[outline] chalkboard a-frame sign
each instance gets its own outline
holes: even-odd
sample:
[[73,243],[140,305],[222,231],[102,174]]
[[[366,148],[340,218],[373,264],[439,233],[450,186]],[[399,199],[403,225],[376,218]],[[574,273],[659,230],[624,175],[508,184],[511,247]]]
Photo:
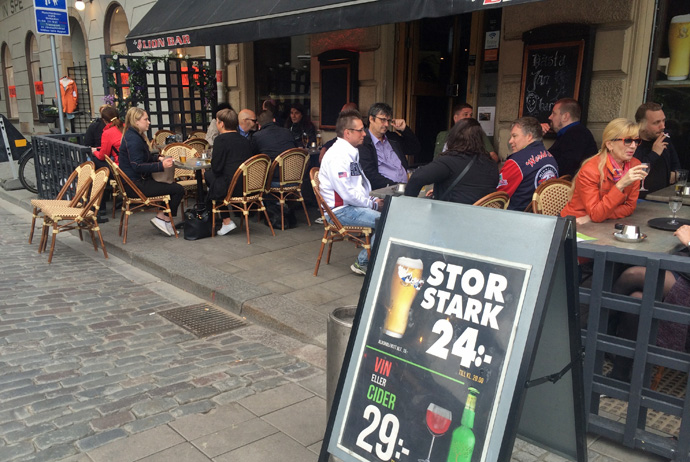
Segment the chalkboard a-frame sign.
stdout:
[[547,122],[553,106],[557,100],[567,97],[578,99],[583,66],[583,60],[585,44],[583,40],[555,43],[527,45],[524,50],[519,117],[528,116],[536,117],[540,122]]

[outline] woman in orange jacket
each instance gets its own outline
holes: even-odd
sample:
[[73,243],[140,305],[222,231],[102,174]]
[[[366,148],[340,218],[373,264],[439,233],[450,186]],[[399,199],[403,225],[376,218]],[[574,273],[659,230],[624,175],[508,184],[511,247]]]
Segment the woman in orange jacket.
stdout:
[[627,217],[634,212],[639,193],[640,182],[647,174],[646,169],[633,155],[639,143],[639,125],[627,119],[617,118],[610,122],[604,130],[602,146],[598,153],[585,161],[574,179],[573,197],[560,213],[562,217],[574,215],[578,224],[583,224],[590,221],[601,222],[607,219]]

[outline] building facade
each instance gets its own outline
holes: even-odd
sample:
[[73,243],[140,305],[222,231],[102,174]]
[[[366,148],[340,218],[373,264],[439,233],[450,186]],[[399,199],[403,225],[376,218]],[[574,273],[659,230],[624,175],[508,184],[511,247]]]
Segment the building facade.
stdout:
[[[638,105],[645,100],[687,101],[690,90],[683,82],[672,84],[673,96],[660,90],[665,77],[656,71],[668,60],[667,30],[671,15],[690,13],[690,7],[683,0],[546,0],[494,9],[448,17],[325,33],[216,46],[215,53],[220,82],[218,99],[230,102],[233,107],[260,110],[261,100],[273,98],[284,112],[295,101],[306,105],[315,124],[323,129],[324,139],[334,136],[328,114],[340,100],[332,98],[334,85],[347,86],[346,99],[353,99],[364,113],[373,102],[384,101],[392,105],[395,117],[404,118],[422,140],[423,152],[417,163],[430,161],[435,133],[449,128],[451,106],[466,101],[475,106],[475,116],[482,119],[501,158],[507,157],[510,123],[522,113],[520,101],[524,102],[525,52],[531,32],[550,25],[565,31],[572,25],[587,26],[589,55],[585,56],[580,97],[586,99],[585,122],[599,140],[605,125],[616,116],[632,118]],[[48,35],[36,35],[32,3],[25,0],[0,0],[0,41],[2,64],[0,79],[0,108],[28,135],[47,132],[49,125],[39,122],[39,104],[50,104],[56,93]],[[68,68],[85,66],[85,75],[76,85],[85,89],[80,95],[87,120],[95,115],[105,96],[100,55],[126,51],[125,37],[156,2],[151,0],[87,1],[84,11],[75,10],[73,0],[68,0],[71,37],[56,37],[61,77],[68,74]],[[211,58],[211,47],[179,48],[146,50],[155,56],[169,53]],[[688,116],[673,109],[678,125],[678,137],[688,137]],[[338,62],[347,61],[347,76],[338,81]],[[34,82],[42,82],[44,95],[40,95]],[[346,60],[337,52],[350,53]]]

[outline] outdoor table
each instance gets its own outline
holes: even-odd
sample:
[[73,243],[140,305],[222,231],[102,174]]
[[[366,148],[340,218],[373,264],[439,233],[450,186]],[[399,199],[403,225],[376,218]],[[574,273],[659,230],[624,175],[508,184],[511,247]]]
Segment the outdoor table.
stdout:
[[[664,202],[668,203],[669,196],[675,196],[675,185],[671,185],[667,187],[650,193],[646,195],[646,200]],[[683,205],[690,205],[690,196],[685,195],[687,196],[683,196]]]
[[[590,222],[583,225],[577,225],[577,232],[597,240],[587,240],[578,242],[577,246],[606,245],[633,250],[648,252],[671,253],[681,245],[677,238],[669,231],[653,228],[647,224],[648,220],[655,218],[666,217],[670,220],[672,215],[667,203],[642,200],[638,202],[635,212],[630,217],[609,220],[599,223]],[[642,234],[648,235],[646,239],[638,243],[630,243],[618,241],[614,238],[613,233],[619,231],[614,228],[615,223],[639,226]],[[683,206],[676,216],[678,218],[690,219],[690,207]]]
[[212,167],[209,159],[206,161],[199,158],[188,158],[186,162],[183,163],[177,160],[174,161],[174,166],[178,168],[193,170],[195,173],[195,177],[197,181],[197,204],[202,204],[204,200],[203,181],[203,171]]
[[[401,196],[405,194],[403,193],[396,192],[397,184],[395,185],[391,185],[371,191],[370,196],[383,199],[387,196]],[[421,189],[417,197],[424,198],[426,197],[426,192],[434,185],[427,185]]]

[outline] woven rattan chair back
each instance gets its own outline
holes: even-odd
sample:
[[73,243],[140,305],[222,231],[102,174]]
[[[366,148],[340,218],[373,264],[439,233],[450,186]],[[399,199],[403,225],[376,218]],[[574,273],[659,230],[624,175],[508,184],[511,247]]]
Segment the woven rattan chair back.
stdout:
[[[301,202],[308,225],[311,226],[311,224],[302,193],[302,184],[305,172],[307,166],[308,154],[306,150],[301,148],[295,148],[285,151],[276,157],[273,162],[267,178],[266,188],[267,193],[278,199],[281,207],[281,229],[284,230],[284,208],[286,201],[290,201]],[[275,187],[271,186],[276,168],[278,172],[279,186]]]
[[[32,243],[35,227],[37,217],[38,219],[43,206],[59,202],[66,206],[71,207],[83,206],[88,200],[89,189],[91,185],[92,175],[95,170],[94,162],[86,161],[75,168],[75,169],[67,179],[55,199],[51,200],[37,199],[32,199],[31,202],[33,209],[33,213],[29,239],[29,244]],[[73,187],[74,194],[71,198],[67,195]]]
[[533,195],[533,213],[554,216],[560,216],[560,213],[572,196],[572,186],[571,182],[560,178],[556,178],[544,182],[538,187]]
[[[81,239],[83,229],[89,230],[95,251],[98,251],[94,233],[98,234],[105,258],[108,258],[107,253],[97,221],[97,214],[110,173],[108,168],[104,167],[94,172],[92,171],[90,177],[90,189],[88,202],[81,207],[72,207],[67,204],[62,204],[58,200],[44,207],[44,223],[41,243],[39,247],[39,253],[46,249],[48,238],[49,228],[53,227],[51,246],[48,263],[51,263],[55,248],[56,236],[61,232],[78,228]],[[66,224],[61,224],[66,221]]]
[[[179,161],[182,155],[189,159],[199,157],[195,149],[183,143],[172,143],[165,146],[162,151],[162,155],[173,157],[174,160]],[[183,179],[194,179],[194,174],[193,170],[188,169],[176,168],[175,171],[174,176],[176,180]]]
[[188,136],[188,140],[195,139],[201,139],[205,140],[206,134],[206,132],[202,130],[195,130],[190,132]]
[[496,191],[485,196],[474,203],[473,205],[477,206],[500,209],[507,209],[510,199],[507,193],[500,191]]
[[156,132],[153,136],[153,142],[155,146],[162,147],[166,145],[166,140],[168,136],[175,135],[175,133],[169,130],[161,129]]
[[365,227],[345,226],[341,223],[323,198],[320,192],[319,167],[315,167],[310,170],[310,179],[314,194],[317,201],[323,222],[324,228],[324,233],[321,244],[315,267],[314,276],[318,276],[318,271],[325,247],[328,243],[328,251],[326,261],[329,265],[333,242],[343,241],[347,240],[365,248],[370,254],[370,237],[373,231],[372,228]]
[[190,138],[184,142],[184,144],[194,149],[196,153],[194,157],[200,157],[204,152],[208,150],[209,146],[208,142],[203,138]]
[[[271,162],[269,157],[264,154],[258,154],[245,161],[240,165],[235,173],[228,189],[227,195],[223,201],[212,200],[212,237],[215,237],[215,224],[216,214],[220,214],[222,206],[227,206],[234,210],[242,213],[242,218],[245,224],[247,239],[247,244],[251,243],[250,239],[248,214],[251,212],[263,213],[273,236],[276,236],[263,203],[263,195],[265,191],[266,178],[269,171]],[[233,192],[236,186],[241,180],[243,187],[242,196],[233,196]]]

